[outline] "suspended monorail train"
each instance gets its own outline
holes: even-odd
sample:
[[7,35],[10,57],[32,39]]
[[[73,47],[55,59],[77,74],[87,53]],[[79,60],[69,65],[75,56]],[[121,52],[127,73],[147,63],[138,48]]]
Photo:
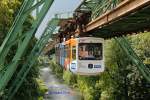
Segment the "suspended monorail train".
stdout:
[[104,56],[103,49],[104,40],[103,38],[89,37],[81,37],[79,38],[72,38],[68,40],[58,44],[55,47],[56,62],[62,66],[65,70],[69,70],[74,73],[76,74],[83,75],[95,75],[99,74],[99,73],[104,71]]

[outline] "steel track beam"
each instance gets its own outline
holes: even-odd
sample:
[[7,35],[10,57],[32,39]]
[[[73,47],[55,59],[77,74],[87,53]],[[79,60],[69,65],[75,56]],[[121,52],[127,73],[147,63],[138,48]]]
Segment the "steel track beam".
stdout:
[[87,25],[85,30],[83,31],[87,32],[95,29],[98,28],[102,27],[102,26],[107,24],[122,17],[131,13],[139,9],[140,8],[146,7],[145,6],[150,4],[150,0],[126,0],[122,2],[117,6],[117,7],[112,10],[107,12],[104,14],[99,16],[99,17],[92,21]]

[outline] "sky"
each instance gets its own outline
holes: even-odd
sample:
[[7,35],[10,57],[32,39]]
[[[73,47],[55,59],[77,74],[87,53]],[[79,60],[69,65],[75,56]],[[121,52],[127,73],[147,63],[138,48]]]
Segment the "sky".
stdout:
[[35,36],[38,38],[40,37],[46,27],[48,23],[55,14],[60,13],[73,12],[78,6],[82,1],[83,0],[54,0],[54,2],[49,10],[47,14],[43,20],[37,31]]

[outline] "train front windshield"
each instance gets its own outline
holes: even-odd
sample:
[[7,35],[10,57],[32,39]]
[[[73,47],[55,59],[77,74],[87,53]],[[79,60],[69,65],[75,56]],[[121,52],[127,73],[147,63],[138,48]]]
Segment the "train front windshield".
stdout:
[[102,44],[103,43],[79,43],[78,52],[79,50],[78,56],[79,60],[102,60],[103,55],[102,51],[103,53],[102,49],[103,51]]

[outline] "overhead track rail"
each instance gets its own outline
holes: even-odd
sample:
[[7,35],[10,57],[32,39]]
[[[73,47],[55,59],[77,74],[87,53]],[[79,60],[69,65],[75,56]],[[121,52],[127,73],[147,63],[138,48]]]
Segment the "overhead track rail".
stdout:
[[[142,30],[145,28],[147,28],[148,29],[150,25],[150,15],[149,17],[150,11],[150,0],[125,0],[118,5],[118,6],[113,9],[112,9],[101,15],[95,19],[92,20],[86,27],[85,32],[87,32],[95,30],[95,29],[102,33],[105,31],[106,35],[108,33],[110,33],[110,36],[112,32],[121,33],[126,30],[127,30],[129,31],[125,31],[129,33],[134,32],[136,32],[136,30],[140,31],[135,27],[134,29],[133,25],[136,26]],[[127,24],[129,29],[132,25],[132,29],[129,30],[127,28],[124,28],[124,30],[119,30],[120,27],[124,27],[119,25],[123,25]],[[142,22],[142,26],[140,25]],[[115,29],[117,30],[113,30],[113,28]],[[124,24],[120,24],[123,23],[124,21]],[[113,33],[112,36],[113,34],[112,38],[114,35]],[[116,25],[115,26],[115,27],[112,26]],[[137,15],[137,19],[136,17]],[[132,20],[134,21],[131,21]],[[119,28],[116,28],[117,27]]]

